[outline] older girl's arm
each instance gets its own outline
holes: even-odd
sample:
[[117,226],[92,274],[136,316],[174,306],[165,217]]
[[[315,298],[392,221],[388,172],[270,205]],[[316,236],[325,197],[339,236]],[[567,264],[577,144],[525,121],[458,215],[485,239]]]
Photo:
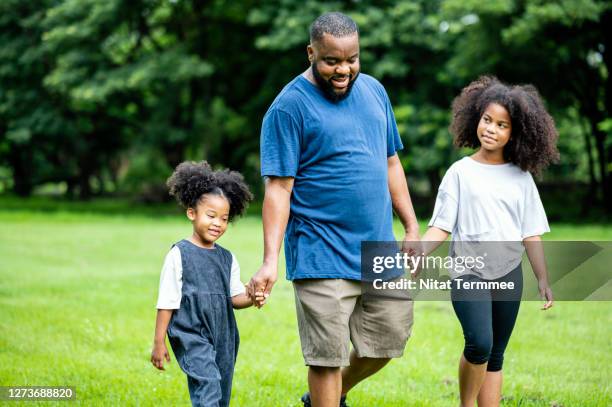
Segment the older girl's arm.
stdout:
[[422,243],[424,251],[424,255],[427,256],[437,249],[448,237],[450,233],[436,227],[430,227],[423,236],[422,239]]
[[546,301],[542,309],[545,310],[553,306],[553,297],[551,288],[550,288],[542,241],[540,236],[532,236],[524,239],[523,243],[526,249],[527,255],[535,275],[538,281],[538,285],[541,297]]

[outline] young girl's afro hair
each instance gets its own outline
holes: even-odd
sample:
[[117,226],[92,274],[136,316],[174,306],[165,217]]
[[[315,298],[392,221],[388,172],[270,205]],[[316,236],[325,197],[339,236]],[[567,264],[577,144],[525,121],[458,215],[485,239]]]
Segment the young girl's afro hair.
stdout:
[[167,181],[170,195],[175,197],[180,204],[186,208],[196,208],[199,201],[204,196],[209,194],[221,196],[228,200],[230,208],[229,217],[229,221],[232,221],[235,217],[243,214],[253,197],[248,187],[240,173],[226,169],[224,170],[214,171],[206,161],[199,162],[184,162],[178,165],[172,175]]

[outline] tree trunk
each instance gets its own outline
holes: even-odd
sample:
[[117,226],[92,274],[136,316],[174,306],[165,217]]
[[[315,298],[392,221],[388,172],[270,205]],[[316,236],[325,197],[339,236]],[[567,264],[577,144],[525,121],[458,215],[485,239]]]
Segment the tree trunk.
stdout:
[[93,173],[93,164],[92,166],[93,158],[89,155],[97,153],[93,151],[85,151],[79,158],[79,169],[78,180],[79,200],[89,200],[92,195],[92,191],[90,181],[90,179]]
[[13,190],[18,196],[27,197],[31,195],[33,189],[32,170],[32,155],[30,150],[26,148],[21,148],[18,146],[14,146],[14,148],[10,155],[9,161],[13,174]]
[[85,173],[81,172],[78,177],[79,183],[78,181],[79,189],[79,199],[82,200],[88,200],[90,199],[92,194],[91,187],[89,180],[89,175]]
[[441,182],[441,178],[438,169],[435,169],[427,171],[427,176],[430,186],[429,203],[430,209],[434,207],[438,189]]
[[598,125],[601,120],[597,117],[589,117],[592,132],[595,138],[595,143],[598,154],[598,164],[600,176],[600,182],[603,198],[604,208],[607,214],[612,214],[612,191],[611,178],[608,172],[608,152],[605,145],[607,133],[598,129]]
[[[603,61],[606,67],[608,74],[605,78],[604,117],[609,118],[612,113],[612,81],[610,77],[612,70],[612,54],[610,36],[604,34],[606,30],[612,23],[612,9],[608,8],[602,15],[601,20],[601,30],[603,42]],[[603,170],[606,175],[606,179],[602,178],[602,183],[604,186],[604,190],[607,194],[604,193],[604,205],[608,215],[612,215],[612,175],[608,169],[612,156],[612,143],[606,143],[607,134],[600,130],[599,138],[602,144],[608,144],[607,148],[603,149],[606,158],[605,162],[606,166]]]
[[588,216],[592,209],[594,200],[593,198],[597,193],[598,185],[595,173],[595,166],[592,147],[589,124],[587,122],[583,128],[583,132],[585,143],[585,149],[587,154],[588,160],[589,186],[587,194],[583,196],[582,201],[581,216],[584,217]]

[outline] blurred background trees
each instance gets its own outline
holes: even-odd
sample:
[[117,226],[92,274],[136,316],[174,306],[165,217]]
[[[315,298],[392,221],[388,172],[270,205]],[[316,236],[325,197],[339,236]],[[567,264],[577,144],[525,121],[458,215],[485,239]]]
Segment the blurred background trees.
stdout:
[[454,149],[448,130],[451,102],[463,86],[483,74],[493,74],[510,83],[532,83],[540,90],[559,128],[562,160],[541,179],[542,194],[555,219],[612,214],[612,93],[609,75],[611,63],[610,39],[605,27],[610,25],[612,9],[610,1],[580,0],[502,0],[485,2],[473,0],[353,1],[334,2],[283,0],[279,1],[33,0],[28,2],[5,0],[0,3],[0,190],[27,196],[33,193],[52,192],[85,199],[93,195],[126,195],[153,202],[166,199],[164,182],[175,165],[184,159],[209,160],[212,164],[242,171],[257,192],[259,185],[259,131],[264,112],[283,86],[307,67],[305,50],[310,22],[324,11],[339,10],[351,15],[361,28],[362,70],[382,80],[391,98],[406,150],[401,157],[424,216],[446,168],[463,153]]

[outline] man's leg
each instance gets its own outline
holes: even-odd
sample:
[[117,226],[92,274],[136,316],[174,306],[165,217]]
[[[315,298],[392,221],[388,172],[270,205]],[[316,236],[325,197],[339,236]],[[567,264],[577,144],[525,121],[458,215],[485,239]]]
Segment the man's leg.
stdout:
[[342,395],[345,395],[360,382],[379,371],[393,358],[401,357],[411,332],[413,320],[413,302],[406,296],[391,295],[387,297],[382,295],[362,294],[357,302],[349,323],[354,350],[351,352],[349,360],[350,364],[342,370]]
[[342,395],[345,395],[360,382],[366,378],[374,374],[384,367],[390,360],[390,358],[366,358],[368,357],[361,358],[357,357],[356,352],[352,350],[350,357],[350,365],[342,369]]
[[309,398],[313,407],[330,406],[337,407],[340,403],[342,385],[341,366],[347,366],[350,362],[350,343],[349,320],[361,291],[359,283],[340,279],[319,279],[315,280],[297,280],[293,282],[296,300],[296,307],[301,346],[305,362],[309,367],[308,380],[310,392]]
[[308,381],[312,406],[315,407],[338,407],[340,402],[342,383],[342,378],[339,367],[330,367],[310,366],[308,373]]

